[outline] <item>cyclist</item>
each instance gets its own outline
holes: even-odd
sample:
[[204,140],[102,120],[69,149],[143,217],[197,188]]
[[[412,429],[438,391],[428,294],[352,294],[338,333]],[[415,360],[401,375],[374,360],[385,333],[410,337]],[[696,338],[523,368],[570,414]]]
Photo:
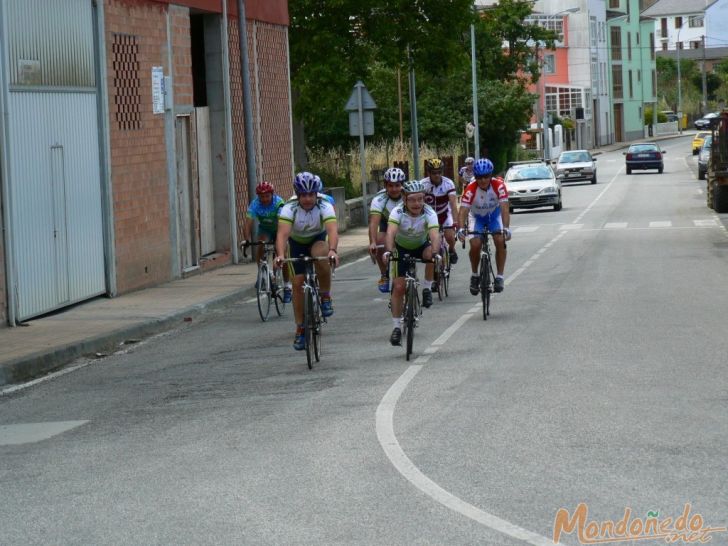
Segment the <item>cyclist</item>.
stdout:
[[[479,232],[488,231],[494,233],[493,238],[496,249],[496,254],[495,258],[497,273],[494,284],[494,292],[502,292],[504,288],[504,280],[503,276],[506,259],[506,241],[511,239],[509,207],[507,188],[502,178],[493,176],[494,165],[489,159],[478,159],[473,165],[474,179],[466,188],[461,200],[459,221],[463,225],[467,225],[469,230]],[[471,265],[470,293],[476,296],[479,292],[479,284],[478,267],[482,242],[480,238],[471,235],[469,253]],[[464,229],[460,229],[457,236],[463,241],[465,234]]]
[[431,158],[426,163],[428,176],[420,181],[425,185],[426,203],[434,209],[438,216],[439,225],[443,228],[444,235],[448,245],[451,264],[457,264],[458,258],[455,248],[455,231],[458,227],[453,223],[458,216],[456,189],[454,182],[442,174],[443,168],[443,161],[438,158]]
[[[251,203],[247,210],[244,225],[244,237],[246,241],[251,241],[254,222],[258,220],[258,241],[275,242],[278,225],[278,214],[284,203],[283,198],[276,194],[273,186],[270,182],[263,181],[256,186],[256,197]],[[284,281],[283,298],[284,303],[290,303],[292,298],[292,287],[287,270],[283,270]],[[263,257],[264,248],[261,244],[256,251],[256,260],[260,261]]]
[[[340,264],[337,253],[338,233],[335,209],[328,201],[320,197],[321,181],[319,177],[308,172],[300,172],[294,177],[294,188],[297,199],[288,201],[282,208],[279,215],[279,228],[277,233],[276,246],[277,255],[276,263],[279,267],[283,262],[287,244],[290,257],[304,256],[323,257],[327,256],[336,265]],[[297,326],[294,341],[294,350],[305,350],[303,306],[303,285],[305,270],[305,264],[293,261],[292,266],[294,274],[293,287],[293,300],[294,316]],[[317,261],[315,266],[319,281],[321,300],[321,312],[324,317],[332,316],[334,311],[330,293],[331,283],[331,271],[329,262]]]
[[375,258],[380,270],[381,276],[378,282],[378,288],[380,292],[385,293],[389,292],[389,280],[387,272],[387,265],[383,258],[383,251],[382,247],[385,243],[388,220],[392,210],[402,201],[402,185],[406,177],[404,171],[395,167],[391,167],[384,172],[385,188],[377,193],[372,200],[369,218],[369,228],[370,254]]
[[475,159],[472,157],[466,157],[464,166],[459,169],[458,174],[458,190],[461,194],[463,188],[467,187],[468,184],[472,181],[473,177],[473,166]]
[[[403,185],[404,201],[393,209],[389,217],[385,245],[386,251],[384,257],[387,261],[392,254],[396,257],[406,253],[413,257],[427,260],[439,255],[433,249],[438,249],[440,244],[439,225],[436,212],[425,201],[425,186],[421,181],[413,180]],[[404,272],[399,271],[399,263],[395,261],[393,265],[394,280],[391,301],[391,307],[394,327],[390,339],[391,345],[400,345],[403,306],[405,287]],[[434,264],[428,263],[425,268],[425,279],[423,283],[422,306],[428,309],[432,304],[432,296],[431,289],[434,276]]]

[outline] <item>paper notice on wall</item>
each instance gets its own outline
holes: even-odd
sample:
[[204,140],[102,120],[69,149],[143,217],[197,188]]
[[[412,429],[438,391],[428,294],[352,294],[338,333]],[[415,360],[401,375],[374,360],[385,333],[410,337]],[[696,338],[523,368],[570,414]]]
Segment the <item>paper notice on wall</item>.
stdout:
[[164,114],[164,80],[163,67],[152,67],[152,85],[153,107],[153,114]]

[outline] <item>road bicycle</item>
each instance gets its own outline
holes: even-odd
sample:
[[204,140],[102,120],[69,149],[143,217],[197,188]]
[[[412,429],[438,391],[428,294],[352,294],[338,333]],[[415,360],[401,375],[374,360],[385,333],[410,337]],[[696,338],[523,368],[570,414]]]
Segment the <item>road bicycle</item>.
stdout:
[[267,241],[251,242],[244,241],[241,245],[244,257],[247,257],[247,248],[254,246],[263,246],[264,250],[262,258],[258,261],[258,268],[256,282],[256,289],[257,303],[260,316],[263,322],[267,321],[270,310],[271,302],[273,300],[278,316],[282,315],[286,306],[283,293],[284,289],[284,285],[282,273],[282,269],[276,269],[272,267],[273,260],[275,256],[275,243]]
[[[438,262],[442,260],[425,260],[416,258],[407,254],[404,254],[398,258],[390,257],[389,262],[396,261],[404,268],[405,286],[405,296],[403,308],[402,333],[406,340],[406,359],[408,362],[413,351],[414,331],[422,315],[422,309],[418,287],[421,286],[417,277],[416,263],[429,263]],[[437,263],[435,265],[437,269]]]
[[440,231],[440,248],[439,253],[441,258],[435,268],[435,274],[433,282],[433,291],[437,291],[439,300],[443,301],[444,297],[447,297],[449,293],[449,283],[451,268],[449,248],[448,244],[444,236],[444,230],[441,226]]
[[318,280],[314,265],[315,261],[329,261],[333,270],[334,260],[326,256],[318,257],[301,256],[297,258],[286,258],[283,262],[303,262],[305,267],[303,288],[304,306],[304,328],[305,348],[308,368],[312,370],[314,361],[320,362],[322,325],[327,322],[321,311],[321,307]]
[[[490,241],[493,235],[503,231],[494,232],[486,231],[482,232],[468,231],[467,234],[479,237],[481,241],[481,245],[479,267],[479,287],[483,308],[483,318],[485,321],[490,314],[490,305],[491,295],[494,291],[495,273],[493,269],[493,262]],[[463,241],[463,249],[466,243]]]

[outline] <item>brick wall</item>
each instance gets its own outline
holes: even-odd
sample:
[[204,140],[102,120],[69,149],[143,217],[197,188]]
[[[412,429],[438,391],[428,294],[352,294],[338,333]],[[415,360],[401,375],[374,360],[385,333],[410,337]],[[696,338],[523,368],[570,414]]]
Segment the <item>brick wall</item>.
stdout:
[[[163,66],[167,74],[166,33],[166,7],[157,3],[123,0],[109,0],[105,8],[110,124],[111,171],[115,227],[116,262],[118,290],[123,292],[159,283],[170,279],[169,205],[164,116],[153,114],[151,96],[151,70],[153,66]],[[115,34],[126,35],[136,50],[136,58],[128,52],[114,52]],[[136,113],[129,103],[137,101]],[[132,90],[137,83],[137,91]]]
[[[278,193],[286,198],[293,193],[292,179],[293,169],[290,130],[290,99],[288,79],[288,60],[286,56],[286,27],[247,20],[247,25],[251,94],[257,154],[257,175],[259,180],[264,179],[274,184]],[[248,196],[242,90],[237,20],[232,17],[229,21],[230,74],[234,149],[236,199],[239,238],[243,237],[243,221],[249,200]]]

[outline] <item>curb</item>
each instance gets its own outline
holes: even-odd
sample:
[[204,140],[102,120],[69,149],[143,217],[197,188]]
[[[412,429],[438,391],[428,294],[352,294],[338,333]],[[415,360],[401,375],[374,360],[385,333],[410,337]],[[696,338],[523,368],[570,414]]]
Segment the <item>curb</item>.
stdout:
[[[172,329],[182,324],[186,317],[198,317],[212,310],[223,308],[255,293],[254,286],[248,286],[198,304],[175,311],[165,316],[153,318],[141,323],[117,329],[110,332],[80,341],[41,351],[0,364],[0,387],[25,382],[39,377],[62,368],[79,358],[97,353],[108,353],[118,350],[120,343],[130,338],[143,339]],[[357,259],[368,254],[368,248],[353,248],[341,254],[341,260]]]

